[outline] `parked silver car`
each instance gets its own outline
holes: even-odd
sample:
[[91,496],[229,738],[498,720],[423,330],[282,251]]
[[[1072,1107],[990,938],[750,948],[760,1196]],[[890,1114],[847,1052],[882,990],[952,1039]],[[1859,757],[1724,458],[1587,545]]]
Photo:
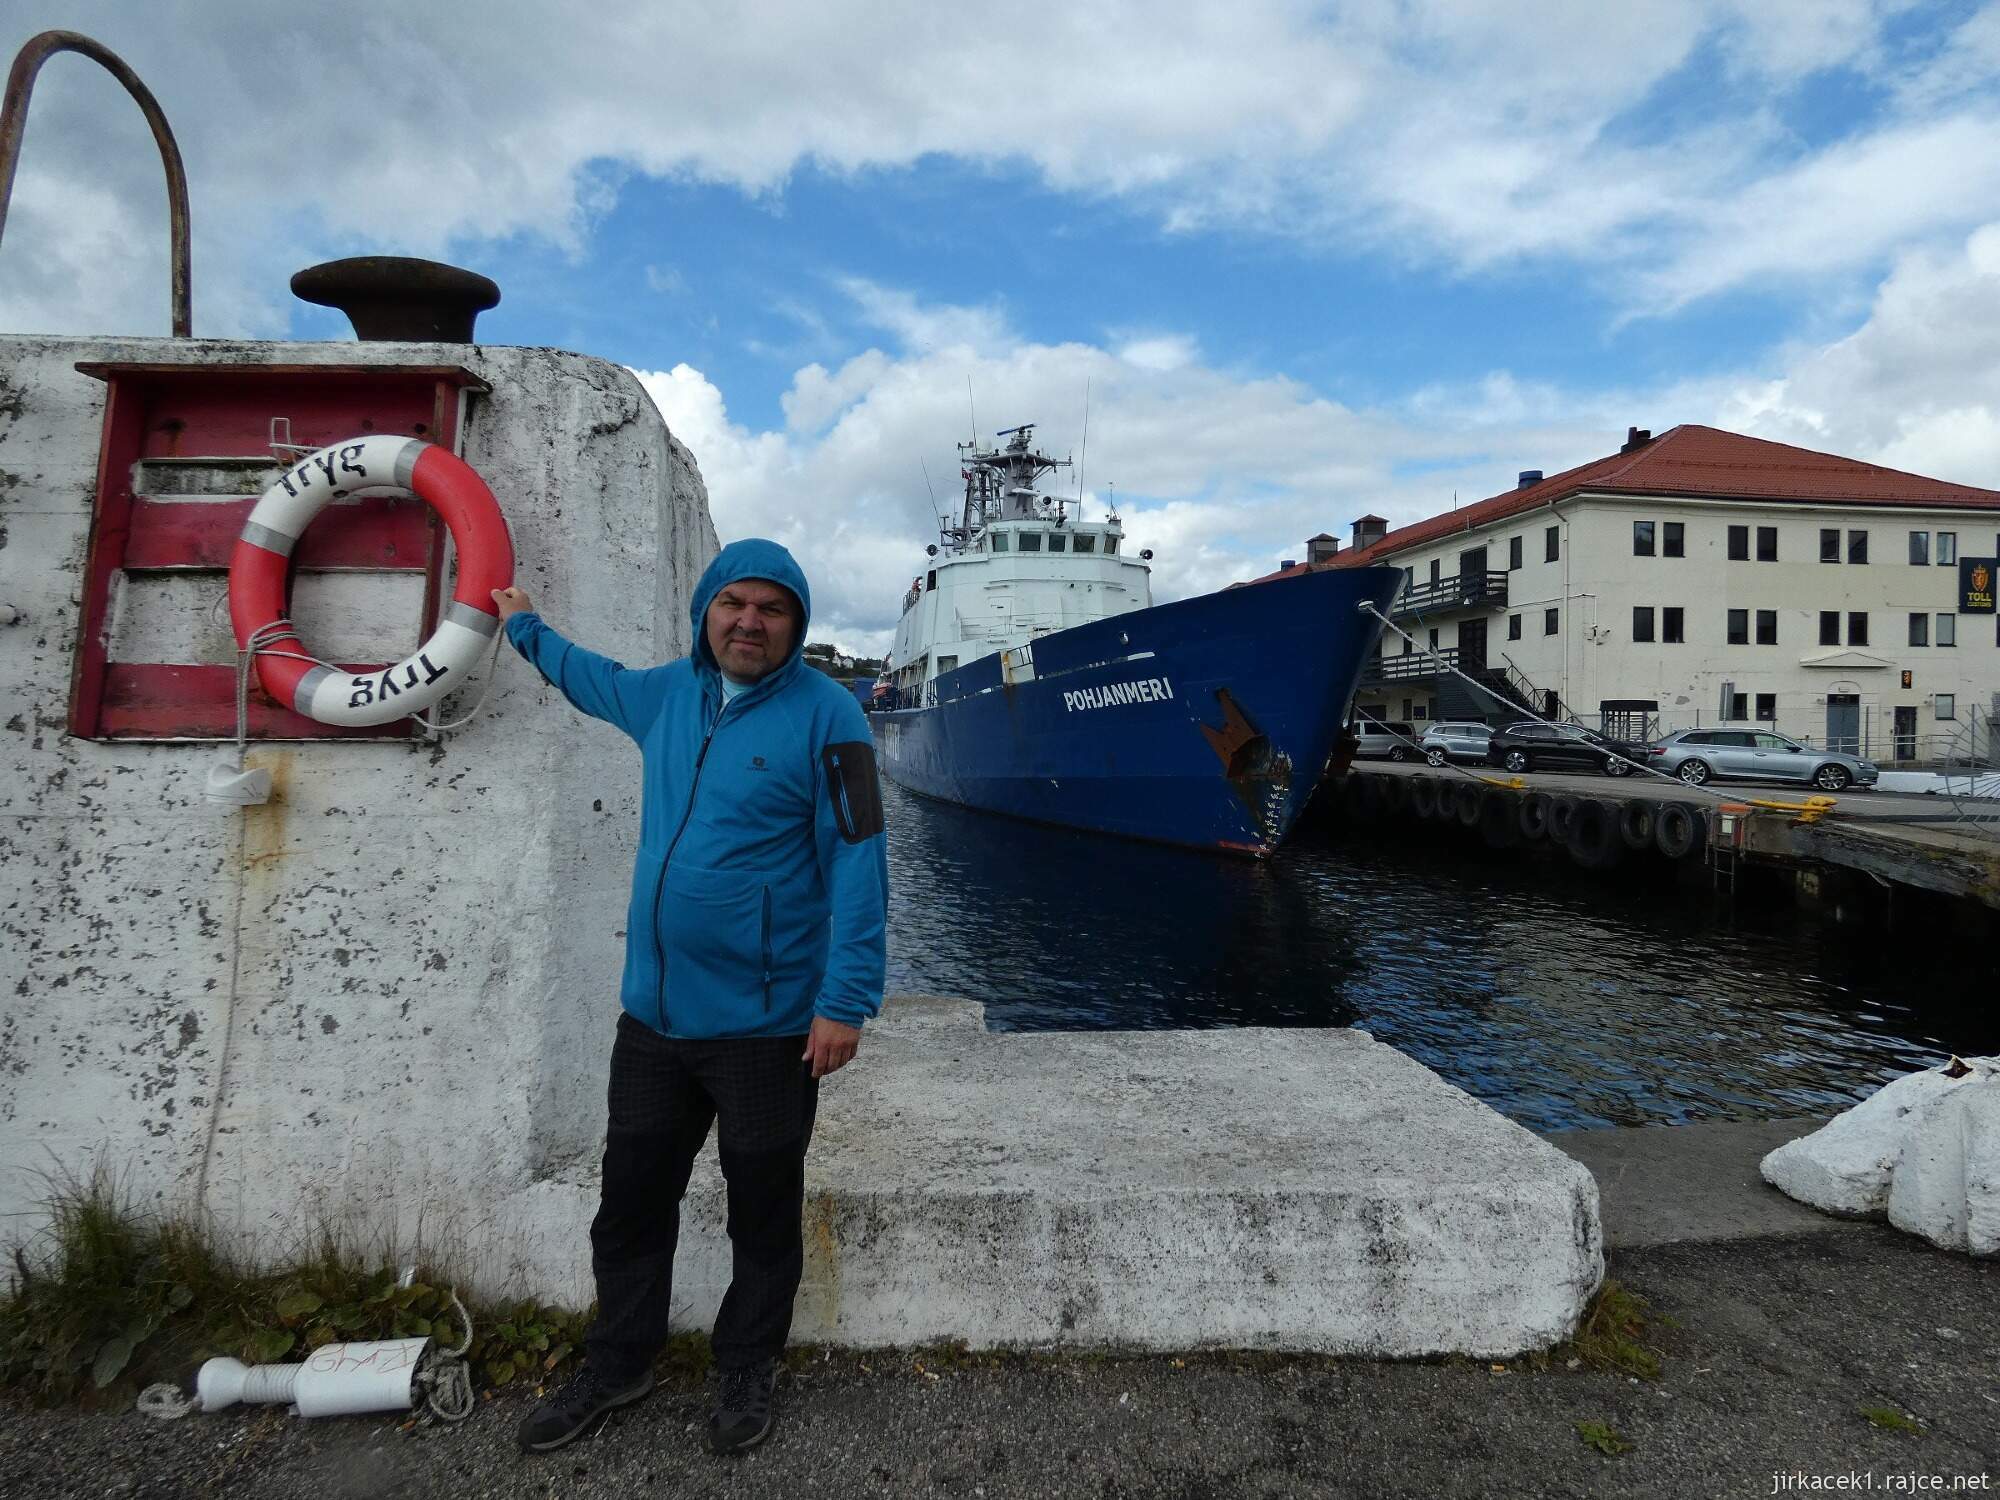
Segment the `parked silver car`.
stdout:
[[1880,771],[1872,762],[1844,753],[1817,749],[1768,731],[1736,729],[1694,729],[1673,733],[1650,748],[1650,766],[1696,786],[1714,779],[1805,782],[1827,792],[1838,792],[1852,785],[1869,786],[1876,782]]
[[1426,759],[1434,768],[1454,759],[1484,763],[1493,733],[1492,727],[1483,722],[1436,722],[1424,732],[1420,744]]
[[1412,723],[1401,721],[1383,721],[1361,718],[1353,726],[1358,738],[1355,758],[1383,758],[1399,762],[1415,759],[1419,752],[1417,748],[1418,732]]

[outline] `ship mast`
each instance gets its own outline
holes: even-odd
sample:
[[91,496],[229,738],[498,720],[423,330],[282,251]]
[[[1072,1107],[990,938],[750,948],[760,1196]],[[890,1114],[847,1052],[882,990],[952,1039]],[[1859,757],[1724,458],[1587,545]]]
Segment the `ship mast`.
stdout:
[[966,489],[960,524],[941,529],[941,541],[946,551],[965,550],[986,526],[997,521],[1054,518],[1059,524],[1065,517],[1066,501],[1040,495],[1035,486],[1040,475],[1070,465],[1071,459],[1056,460],[1036,450],[1032,443],[1033,423],[997,432],[996,436],[1010,438],[1005,448],[979,450],[977,443],[958,443]]

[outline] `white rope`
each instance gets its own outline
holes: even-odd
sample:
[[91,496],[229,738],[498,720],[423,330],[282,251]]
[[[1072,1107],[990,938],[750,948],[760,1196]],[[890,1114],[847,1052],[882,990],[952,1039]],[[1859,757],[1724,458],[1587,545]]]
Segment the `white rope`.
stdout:
[[[237,769],[242,771],[247,750],[247,697],[250,662],[254,656],[272,656],[300,660],[340,673],[343,668],[304,652],[273,649],[274,642],[288,639],[297,644],[298,636],[290,621],[282,617],[256,629],[237,652]],[[495,631],[487,656],[487,671],[471,710],[462,718],[439,724],[419,710],[406,715],[434,735],[464,727],[479,717],[497,674],[498,650],[505,633],[503,620]],[[210,603],[209,612],[210,622],[219,625],[217,607],[228,600],[226,591]]]
[[[1404,639],[1442,670],[1458,677],[1511,713],[1521,713],[1560,732],[1561,724],[1515,702],[1468,675],[1429,647],[1419,645],[1413,636],[1396,625],[1370,602],[1363,600],[1358,603],[1357,608],[1376,617],[1385,627]],[[1687,782],[1678,777],[1620,755],[1611,756],[1632,769],[1672,783],[1676,788],[1709,796],[1720,802],[1736,800],[1729,794],[1701,784]],[[1456,767],[1447,756],[1443,767],[1459,770],[1476,779],[1485,779],[1462,767]],[[1391,730],[1391,734],[1423,752],[1421,744]]]
[[463,1325],[463,1338],[456,1349],[434,1349],[431,1356],[412,1378],[425,1387],[425,1411],[428,1418],[446,1422],[459,1422],[470,1416],[475,1406],[469,1367],[463,1360],[473,1341],[472,1319],[453,1288],[449,1294]]
[[198,1396],[189,1396],[174,1384],[160,1383],[147,1387],[137,1398],[136,1409],[145,1415],[160,1420],[177,1420],[200,1410],[201,1404]]

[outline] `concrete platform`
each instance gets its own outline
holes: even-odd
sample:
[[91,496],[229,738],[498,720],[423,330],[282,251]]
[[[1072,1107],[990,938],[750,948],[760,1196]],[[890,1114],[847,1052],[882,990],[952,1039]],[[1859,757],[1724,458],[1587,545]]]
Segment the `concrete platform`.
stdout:
[[[1136,1033],[988,1033],[976,1003],[900,998],[868,1029],[858,1062],[823,1086],[819,1129],[809,1166],[806,1271],[793,1334],[799,1340],[863,1347],[963,1340],[974,1347],[1257,1348],[1400,1356],[1455,1352],[1500,1358],[1565,1337],[1603,1274],[1597,1186],[1586,1168],[1400,1053],[1359,1032],[1261,1029]],[[580,1306],[590,1299],[586,1231],[598,1195],[594,1169],[550,1176],[508,1202],[501,1222],[522,1250],[517,1271],[536,1293]],[[684,1215],[676,1314],[681,1326],[706,1327],[728,1278],[721,1187],[711,1146],[699,1164]]]

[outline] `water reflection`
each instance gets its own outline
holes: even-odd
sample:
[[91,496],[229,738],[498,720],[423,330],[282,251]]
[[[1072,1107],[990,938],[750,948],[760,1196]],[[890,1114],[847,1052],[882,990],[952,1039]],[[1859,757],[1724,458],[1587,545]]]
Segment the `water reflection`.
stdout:
[[995,1030],[1134,1029],[1230,1026],[1361,1026],[1532,1129],[1779,1117],[1840,1108],[1898,1075],[1957,1053],[2000,1051],[2000,1022],[1913,998],[1954,988],[1949,968],[1925,975],[1866,934],[1783,916],[1758,922],[1636,874],[1621,880],[1479,854],[1421,829],[1361,841],[1308,836],[1268,865],[1040,828],[927,801],[886,786],[891,871],[890,990],[979,998]]

